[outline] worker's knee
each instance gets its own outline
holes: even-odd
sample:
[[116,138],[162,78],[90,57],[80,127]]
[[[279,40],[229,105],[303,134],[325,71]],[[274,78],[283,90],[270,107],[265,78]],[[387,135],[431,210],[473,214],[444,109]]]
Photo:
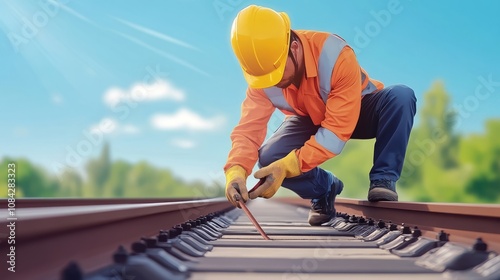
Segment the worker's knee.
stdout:
[[263,145],[259,150],[259,155],[258,164],[259,168],[269,165],[271,162],[272,164],[272,153],[271,153],[269,148],[268,145]]
[[285,156],[288,153],[286,153],[280,149],[278,145],[274,144],[275,145],[264,144],[259,150],[259,157],[258,164],[259,168],[262,167],[266,166],[279,159]]
[[405,85],[394,85],[388,93],[387,93],[390,100],[396,105],[403,106],[403,107],[410,106],[414,106],[416,102],[416,97],[414,91],[409,87]]

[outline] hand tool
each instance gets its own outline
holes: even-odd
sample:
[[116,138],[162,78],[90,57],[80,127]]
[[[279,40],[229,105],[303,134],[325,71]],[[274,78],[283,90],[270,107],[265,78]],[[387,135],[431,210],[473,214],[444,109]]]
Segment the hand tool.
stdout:
[[256,184],[249,192],[250,193],[254,191],[261,185],[264,183],[267,177],[263,177],[265,178],[261,178]]
[[[261,235],[265,240],[271,240],[264,231],[251,213],[248,209],[245,204],[240,198],[241,197],[236,197],[236,199],[240,207],[245,213],[256,228]],[[265,180],[261,180],[252,188],[251,192],[252,191],[262,184],[264,181]]]

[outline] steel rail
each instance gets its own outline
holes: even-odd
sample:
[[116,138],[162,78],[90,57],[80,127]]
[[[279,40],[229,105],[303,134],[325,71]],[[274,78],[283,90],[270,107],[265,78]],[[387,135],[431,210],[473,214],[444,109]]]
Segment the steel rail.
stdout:
[[[91,271],[112,263],[111,255],[119,245],[132,243],[142,236],[153,236],[161,229],[166,229],[190,219],[195,219],[206,214],[233,207],[223,198],[175,201],[162,199],[33,199],[16,201],[16,215],[18,219],[16,226],[16,276],[22,279],[55,279],[63,267],[70,261],[76,261],[84,271]],[[336,210],[347,214],[367,217],[412,226],[418,226],[423,232],[425,236],[434,238],[437,232],[443,230],[450,234],[450,241],[472,245],[479,236],[488,244],[490,249],[500,252],[500,205],[482,204],[457,204],[394,202],[383,202],[373,203],[354,199],[336,198]],[[0,211],[0,249],[5,260],[4,249],[8,249],[5,242],[7,223],[7,211]],[[296,198],[276,198],[280,202],[309,207],[309,201]]]
[[[16,215],[18,219],[16,223],[16,276],[20,279],[56,279],[62,267],[66,266],[70,260],[75,261],[87,272],[112,263],[111,255],[120,244],[130,244],[142,236],[151,236],[157,234],[160,229],[168,229],[187,220],[192,219],[231,207],[225,198],[207,199],[172,202],[138,203],[128,203],[100,205],[66,206],[23,208],[16,208]],[[6,250],[8,246],[5,241],[7,235],[3,233],[7,229],[7,211],[1,211],[0,216],[0,232],[1,236],[0,246],[2,253],[2,262],[6,264]]]
[[[148,203],[173,202],[192,200],[196,200],[196,198],[118,198],[120,199],[114,198],[18,198],[15,203],[17,208],[47,207],[58,206],[68,206],[91,205],[125,204]],[[0,210],[8,208],[8,203],[7,199],[0,199]]]
[[[341,198],[337,198],[335,202],[336,211],[346,213],[350,215],[362,216],[376,220],[380,219],[410,226],[418,226],[422,231],[424,236],[435,238],[437,233],[443,230],[450,235],[450,241],[454,241],[467,244],[473,244],[476,239],[480,237],[488,244],[490,248],[496,251],[500,251],[500,205],[494,204],[471,204],[449,203],[429,203],[407,202],[378,202],[374,203],[363,200]],[[278,198],[279,201],[286,203],[309,207],[310,205],[309,201],[303,199],[293,198]]]

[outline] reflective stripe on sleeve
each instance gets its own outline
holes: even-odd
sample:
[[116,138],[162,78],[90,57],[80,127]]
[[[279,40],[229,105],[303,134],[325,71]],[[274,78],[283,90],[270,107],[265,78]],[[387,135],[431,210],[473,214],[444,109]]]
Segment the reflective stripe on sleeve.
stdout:
[[315,135],[316,142],[332,153],[336,155],[340,154],[346,142],[337,137],[333,132],[325,128],[321,127],[321,129],[320,127]]

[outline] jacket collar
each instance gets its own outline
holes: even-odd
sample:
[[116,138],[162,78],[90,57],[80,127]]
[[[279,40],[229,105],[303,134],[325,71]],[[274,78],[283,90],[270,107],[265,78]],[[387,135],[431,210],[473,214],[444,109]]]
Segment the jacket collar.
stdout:
[[318,73],[317,74],[317,69],[316,64],[311,48],[309,44],[309,41],[305,36],[298,32],[294,32],[298,35],[303,48],[305,68],[305,73],[307,78],[314,77],[316,77]]

